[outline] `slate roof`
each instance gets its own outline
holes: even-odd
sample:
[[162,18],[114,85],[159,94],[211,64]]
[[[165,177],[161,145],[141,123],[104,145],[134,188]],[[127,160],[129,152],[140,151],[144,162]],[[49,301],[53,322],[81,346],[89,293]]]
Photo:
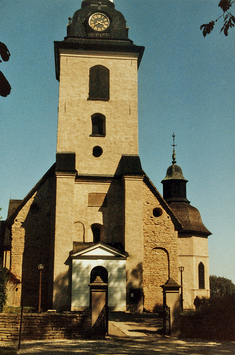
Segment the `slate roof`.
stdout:
[[200,213],[197,208],[194,207],[188,203],[180,202],[173,202],[169,205],[174,214],[178,219],[182,225],[182,229],[179,234],[192,233],[206,237],[210,235],[211,235],[211,233],[205,226],[202,221]]

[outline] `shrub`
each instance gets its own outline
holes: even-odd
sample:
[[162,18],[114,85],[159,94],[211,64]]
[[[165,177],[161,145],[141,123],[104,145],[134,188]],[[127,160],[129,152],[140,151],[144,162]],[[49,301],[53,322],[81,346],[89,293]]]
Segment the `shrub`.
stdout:
[[221,297],[212,297],[209,299],[204,298],[199,300],[202,302],[193,316],[182,316],[182,321],[181,336],[185,337],[189,337],[205,339],[222,340],[235,341],[235,295],[226,294]]
[[210,277],[210,286],[211,296],[223,296],[226,294],[231,294],[235,293],[235,286],[232,281],[224,277],[218,277],[214,275],[213,275],[211,276]]
[[1,267],[0,270],[0,312],[4,311],[3,310],[3,306],[5,305],[7,297],[6,290],[6,286],[8,279],[8,269],[3,267]]

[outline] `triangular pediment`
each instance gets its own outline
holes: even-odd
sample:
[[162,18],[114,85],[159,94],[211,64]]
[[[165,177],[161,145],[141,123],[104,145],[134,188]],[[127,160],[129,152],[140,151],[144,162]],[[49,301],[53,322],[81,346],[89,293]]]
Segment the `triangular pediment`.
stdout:
[[72,258],[120,258],[126,259],[127,257],[127,253],[122,252],[105,244],[101,243],[100,243],[93,245],[71,255]]

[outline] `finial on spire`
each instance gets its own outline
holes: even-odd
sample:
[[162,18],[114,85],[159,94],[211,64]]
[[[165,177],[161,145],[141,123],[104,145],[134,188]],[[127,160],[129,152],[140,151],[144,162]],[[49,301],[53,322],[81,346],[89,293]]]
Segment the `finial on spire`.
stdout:
[[172,136],[173,138],[173,146],[172,144],[173,148],[172,161],[173,166],[175,163],[176,165],[176,158],[175,147],[178,145],[175,145],[175,136],[174,131]]

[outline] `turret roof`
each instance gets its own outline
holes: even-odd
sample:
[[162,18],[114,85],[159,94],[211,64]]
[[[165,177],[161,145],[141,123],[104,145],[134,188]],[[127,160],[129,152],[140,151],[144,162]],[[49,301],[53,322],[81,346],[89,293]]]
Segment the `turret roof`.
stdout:
[[202,221],[200,213],[197,208],[193,207],[187,199],[186,192],[186,184],[188,181],[184,178],[182,170],[176,163],[175,142],[175,136],[173,132],[173,145],[172,164],[167,170],[165,178],[162,180],[164,192],[164,197],[169,205],[174,214],[180,222],[182,226],[182,231],[181,229],[180,234],[193,234],[196,236],[200,235],[206,237],[210,235],[211,233],[204,225]]

